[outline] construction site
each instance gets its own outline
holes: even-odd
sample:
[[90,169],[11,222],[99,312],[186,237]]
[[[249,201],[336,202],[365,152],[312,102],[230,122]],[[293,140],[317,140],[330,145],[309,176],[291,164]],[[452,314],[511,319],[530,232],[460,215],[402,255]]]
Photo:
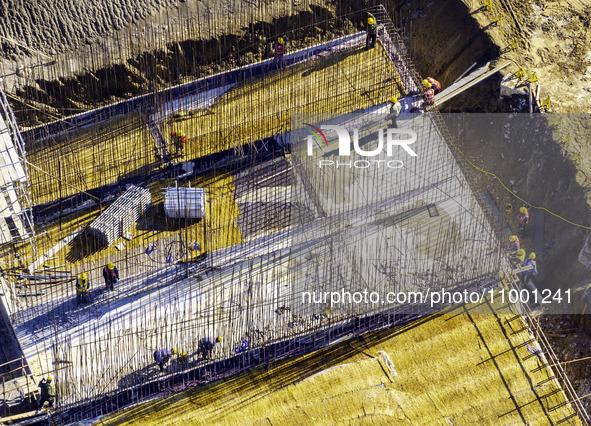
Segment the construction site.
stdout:
[[[543,88],[543,72],[533,62],[517,63],[531,49],[525,7],[509,0],[475,1],[447,0],[434,8],[439,11],[453,3],[454,19],[429,12],[427,2],[218,1],[188,0],[179,4],[152,1],[153,14],[120,15],[134,24],[118,23],[107,35],[93,29],[61,27],[61,35],[14,34],[0,27],[3,59],[0,63],[0,325],[2,330],[0,424],[173,424],[214,424],[343,422],[442,424],[589,424],[590,382],[583,370],[567,369],[591,352],[591,340],[567,321],[585,323],[590,259],[587,165],[587,116],[557,114],[553,89]],[[522,247],[536,254],[538,275],[512,260],[508,251],[509,236],[518,233],[517,213],[527,206],[531,225],[520,234]],[[39,407],[39,382],[50,376],[55,395],[51,409]],[[442,81],[431,105],[425,99],[427,76]],[[451,52],[425,37],[440,32]],[[531,1],[527,10],[545,17],[544,6]],[[164,348],[173,352],[161,363],[155,353]],[[394,118],[391,108],[398,101],[401,113]],[[77,32],[71,43],[59,38]],[[569,342],[559,346],[552,335]],[[394,300],[371,299],[393,294]],[[350,300],[369,294],[369,301]]]

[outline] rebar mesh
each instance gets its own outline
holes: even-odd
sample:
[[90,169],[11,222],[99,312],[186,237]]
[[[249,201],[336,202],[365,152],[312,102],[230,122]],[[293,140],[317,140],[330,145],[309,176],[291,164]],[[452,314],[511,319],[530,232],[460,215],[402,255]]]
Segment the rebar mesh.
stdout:
[[[413,178],[397,181],[376,174],[362,177],[377,186],[360,189],[349,205],[325,204],[334,194],[321,192],[330,186],[329,177],[298,162],[289,142],[291,130],[299,127],[302,114],[329,114],[333,117],[382,105],[393,96],[401,97],[416,90],[419,80],[400,36],[382,6],[369,10],[379,22],[379,43],[374,49],[364,50],[365,34],[355,27],[368,10],[308,23],[303,15],[272,35],[288,36],[292,42],[279,70],[272,59],[247,64],[237,60],[254,51],[264,55],[254,39],[232,51],[230,40],[210,38],[211,46],[219,46],[212,69],[221,72],[205,78],[199,49],[209,44],[168,42],[167,33],[189,40],[201,37],[200,15],[178,18],[164,31],[151,27],[129,33],[129,43],[104,46],[104,51],[82,51],[80,60],[97,80],[86,86],[96,99],[108,100],[118,83],[121,91],[139,96],[63,119],[48,121],[64,112],[49,108],[24,116],[27,123],[46,122],[24,132],[36,224],[38,256],[52,252],[35,270],[40,280],[20,278],[31,250],[25,243],[3,248],[5,274],[19,288],[44,290],[36,296],[18,297],[15,290],[3,298],[10,307],[13,324],[29,365],[39,375],[52,374],[56,379],[59,412],[67,422],[105,414],[145,398],[208,382],[287,356],[307,352],[347,335],[381,328],[434,312],[431,306],[406,304],[355,311],[327,311],[326,306],[298,310],[293,297],[312,281],[293,281],[293,219],[315,224],[307,230],[319,238],[332,229],[347,233],[344,225],[379,209],[398,211],[375,229],[361,228],[362,236],[393,226],[392,241],[362,248],[369,256],[357,262],[353,253],[359,249],[345,233],[324,242],[324,261],[315,263],[323,282],[336,282],[358,278],[401,290],[495,285],[502,253],[482,210],[445,143],[444,134],[430,114],[410,125],[426,139],[438,140],[436,147],[427,147],[406,172]],[[149,189],[153,205],[129,230],[123,251],[96,242],[85,228],[108,210],[129,184]],[[207,196],[203,206],[204,218],[165,215],[164,190],[175,186],[205,189]],[[47,95],[66,98],[72,94],[55,82],[56,68],[38,67],[29,76],[42,90],[29,85],[19,94],[26,104],[52,104]],[[154,350],[173,347],[188,353],[187,360],[173,360],[163,374],[158,372],[152,357]],[[77,304],[73,280],[83,271],[89,276],[91,303]],[[103,290],[102,268],[111,261],[117,266],[121,277],[113,293]],[[200,339],[222,335],[209,360],[201,360]],[[120,70],[135,62],[149,72],[119,83]],[[309,200],[294,203],[294,187],[302,188]],[[183,131],[188,137],[182,150],[172,134]],[[348,263],[351,268],[340,277],[334,262]],[[154,55],[139,54],[147,44],[154,46]],[[421,239],[404,239],[406,235],[422,235]],[[417,205],[417,193],[427,194]]]

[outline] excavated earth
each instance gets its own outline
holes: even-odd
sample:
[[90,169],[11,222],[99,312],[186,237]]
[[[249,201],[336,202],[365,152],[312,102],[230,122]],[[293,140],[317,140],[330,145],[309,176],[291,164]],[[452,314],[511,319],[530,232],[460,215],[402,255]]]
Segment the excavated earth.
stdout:
[[[517,90],[525,90],[528,82],[540,87],[538,105],[547,100],[552,114],[545,114],[551,136],[545,143],[528,144],[506,143],[501,132],[492,131],[479,138],[460,138],[457,145],[475,165],[494,173],[515,193],[535,206],[542,206],[573,223],[591,227],[591,145],[588,140],[589,124],[586,114],[590,109],[591,52],[590,48],[591,0],[492,0],[492,9],[485,7],[483,0],[389,0],[386,7],[403,32],[420,75],[437,77],[447,87],[472,65],[502,59],[511,63],[502,73],[467,91],[442,108],[442,112],[483,112],[490,113],[528,110],[524,97],[499,98],[499,85],[502,79]],[[268,55],[267,43],[276,35],[313,19],[318,21],[374,5],[373,1],[327,2],[314,0],[268,1],[257,0],[245,1],[149,0],[145,1],[73,0],[22,2],[11,0],[0,4],[0,32],[2,48],[0,68],[20,122],[28,125],[49,120],[70,111],[86,109],[154,90],[148,82],[155,81],[162,87],[183,81],[180,75],[153,75],[154,61],[165,67],[183,51],[199,52],[199,59],[192,61],[189,78],[196,78],[224,68],[253,62]],[[122,63],[90,72],[73,59],[81,49],[108,45],[131,27],[166,26],[171,15],[178,16],[190,11],[197,11],[215,18],[203,23],[203,38],[199,40],[171,40],[165,52],[145,52],[143,59],[129,57]],[[576,259],[590,231],[546,214],[545,239],[555,241],[540,263],[539,286],[554,288],[575,288],[589,278],[589,271]],[[586,316],[541,315],[542,322],[562,362],[591,356],[591,323]],[[522,204],[493,178],[466,164],[466,173],[478,191],[487,189],[502,211],[507,202],[517,207]],[[580,397],[591,392],[591,382],[587,377],[588,359],[565,365]],[[62,73],[59,81],[38,82],[29,88],[24,86],[27,67],[42,63]],[[343,34],[360,25],[355,19],[343,19],[330,28],[310,29],[309,37]],[[230,18],[236,14],[248,15],[249,23]],[[533,242],[530,234],[523,239],[523,244],[531,249]],[[505,216],[512,229],[516,230],[515,216]],[[125,56],[125,45],[118,56]],[[585,401],[591,409],[591,397]],[[29,99],[35,99],[33,110]]]

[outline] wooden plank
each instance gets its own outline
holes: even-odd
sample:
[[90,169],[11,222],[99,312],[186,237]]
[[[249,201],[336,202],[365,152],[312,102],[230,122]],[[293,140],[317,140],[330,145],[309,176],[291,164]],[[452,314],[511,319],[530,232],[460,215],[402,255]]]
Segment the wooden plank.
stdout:
[[466,76],[466,74],[472,70],[477,64],[477,62],[474,62],[471,66],[462,73],[453,83],[455,83],[457,82]]
[[33,264],[29,265],[28,269],[31,274],[40,266],[51,257],[53,256],[69,243],[74,240],[77,236],[81,234],[84,229],[85,228],[81,226],[73,232],[67,236],[59,242],[46,253],[37,259]]
[[22,421],[28,419],[34,419],[36,422],[48,419],[48,412],[41,413],[34,411],[18,414],[1,418],[0,421],[3,424],[11,424],[16,421]]
[[435,96],[435,104],[439,106],[471,87],[475,85],[498,72],[508,66],[510,62],[506,60],[491,70],[483,72],[483,67],[477,70]]
[[522,266],[521,266],[512,270],[512,273],[516,274],[519,273],[533,269],[533,266],[531,265],[529,265],[524,267]]

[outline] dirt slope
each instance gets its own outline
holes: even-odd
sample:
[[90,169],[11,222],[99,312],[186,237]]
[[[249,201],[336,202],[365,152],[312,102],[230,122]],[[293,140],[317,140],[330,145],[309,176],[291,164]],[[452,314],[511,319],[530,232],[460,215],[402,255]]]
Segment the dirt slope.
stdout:
[[[49,55],[66,51],[73,48],[80,43],[90,42],[91,40],[145,19],[155,12],[179,2],[175,0],[41,0],[35,1],[9,0],[0,3],[0,13],[2,24],[0,28],[0,35],[17,41],[29,47]],[[14,54],[27,53],[27,50],[3,39],[2,46],[2,55],[15,58]]]
[[488,27],[487,32],[497,44],[503,48],[511,47],[511,42],[516,42],[516,49],[503,55],[514,63],[507,74],[516,73],[520,66],[525,70],[526,78],[535,72],[541,86],[541,100],[550,97],[554,112],[591,112],[591,103],[588,98],[591,90],[589,83],[591,79],[591,57],[589,29],[591,22],[591,0],[564,0],[558,1],[540,0],[510,1],[511,7],[519,24],[519,26],[506,6],[505,0],[493,0],[493,11],[481,8],[482,2],[474,0],[464,0],[470,11],[482,27],[487,27],[496,16],[501,16],[502,24]]

